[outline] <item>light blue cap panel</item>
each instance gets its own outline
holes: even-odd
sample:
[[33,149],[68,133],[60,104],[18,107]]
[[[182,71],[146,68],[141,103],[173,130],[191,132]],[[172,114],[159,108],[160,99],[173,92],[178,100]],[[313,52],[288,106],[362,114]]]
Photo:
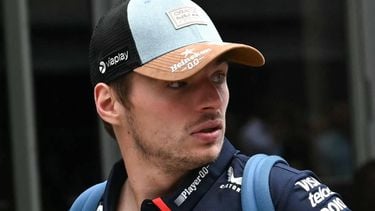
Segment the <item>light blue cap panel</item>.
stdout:
[[194,43],[206,41],[213,42],[221,42],[222,40],[214,25],[206,13],[198,6],[193,2],[189,0],[130,0],[128,7],[128,17],[129,25],[141,60],[143,64],[166,53],[187,45]]

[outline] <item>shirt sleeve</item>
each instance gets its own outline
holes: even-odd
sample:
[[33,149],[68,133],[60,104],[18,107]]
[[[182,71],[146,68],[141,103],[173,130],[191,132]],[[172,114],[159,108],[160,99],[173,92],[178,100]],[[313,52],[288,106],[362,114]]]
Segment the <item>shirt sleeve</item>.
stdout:
[[351,209],[346,206],[340,195],[332,190],[326,185],[321,183],[317,176],[310,171],[300,171],[283,164],[277,164],[272,168],[270,178],[270,189],[273,202],[277,211],[302,211],[300,210],[309,211],[350,211]]

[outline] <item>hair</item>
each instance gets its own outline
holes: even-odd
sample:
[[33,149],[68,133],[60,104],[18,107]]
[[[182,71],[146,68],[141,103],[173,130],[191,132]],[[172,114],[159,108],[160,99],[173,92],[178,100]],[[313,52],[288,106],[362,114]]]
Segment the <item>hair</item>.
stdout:
[[[133,106],[132,105],[129,99],[129,95],[131,91],[131,87],[132,77],[134,73],[130,71],[130,73],[124,75],[112,81],[108,84],[114,91],[116,96],[121,103],[125,108],[129,109]],[[114,139],[116,139],[115,132],[114,134],[113,126],[109,123],[103,120],[102,120],[105,129],[110,136]]]

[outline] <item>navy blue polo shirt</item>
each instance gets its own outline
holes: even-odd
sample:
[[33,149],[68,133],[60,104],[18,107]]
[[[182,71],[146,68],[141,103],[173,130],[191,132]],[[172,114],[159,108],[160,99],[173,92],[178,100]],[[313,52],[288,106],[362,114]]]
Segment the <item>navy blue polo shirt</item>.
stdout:
[[[185,181],[172,194],[159,197],[155,199],[145,199],[142,204],[141,211],[166,211],[170,210],[189,211],[221,211],[238,211],[242,210],[241,205],[241,185],[243,170],[248,157],[242,154],[231,145],[229,141],[225,140],[222,151],[216,161],[192,171]],[[339,195],[331,190],[326,185],[322,184],[312,172],[308,171],[300,171],[283,164],[277,164],[271,169],[270,182],[270,187],[272,199],[275,207],[277,211],[305,211],[316,210],[323,211],[350,210],[342,201]],[[108,211],[115,211],[117,207],[121,189],[127,177],[126,171],[123,162],[121,161],[115,164],[109,177],[105,191],[99,205],[101,210]]]

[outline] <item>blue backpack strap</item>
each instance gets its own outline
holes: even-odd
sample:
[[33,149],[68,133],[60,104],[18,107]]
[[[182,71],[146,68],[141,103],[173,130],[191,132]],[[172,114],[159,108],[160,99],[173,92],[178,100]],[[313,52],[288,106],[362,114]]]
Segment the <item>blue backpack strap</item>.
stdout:
[[104,192],[107,182],[108,181],[103,182],[95,185],[89,188],[81,194],[80,195],[74,202],[70,209],[70,211],[95,211]]
[[281,162],[288,164],[284,159],[278,156],[274,155],[269,156],[264,154],[257,154],[250,157],[245,166],[243,175],[241,191],[241,195],[242,207],[244,211],[275,211],[269,187],[269,178],[270,172],[272,168],[276,163]]

